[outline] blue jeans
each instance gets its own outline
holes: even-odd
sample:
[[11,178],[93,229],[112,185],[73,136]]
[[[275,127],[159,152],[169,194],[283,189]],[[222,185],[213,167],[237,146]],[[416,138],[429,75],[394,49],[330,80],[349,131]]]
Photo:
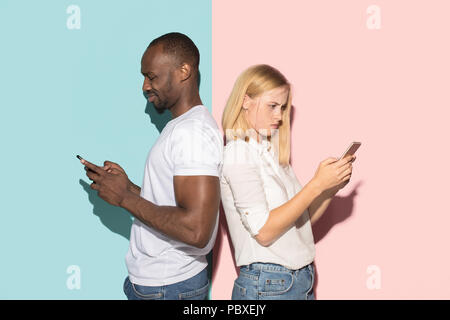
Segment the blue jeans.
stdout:
[[265,263],[253,263],[246,266],[241,266],[239,276],[235,281],[232,293],[232,300],[315,300],[315,296],[313,291],[314,279],[314,268],[312,263],[298,270],[291,270],[277,264]]
[[125,294],[129,300],[206,300],[209,290],[209,280],[207,274],[207,267],[193,277],[177,283],[161,286],[144,286],[131,283],[128,276],[125,280],[123,288]]

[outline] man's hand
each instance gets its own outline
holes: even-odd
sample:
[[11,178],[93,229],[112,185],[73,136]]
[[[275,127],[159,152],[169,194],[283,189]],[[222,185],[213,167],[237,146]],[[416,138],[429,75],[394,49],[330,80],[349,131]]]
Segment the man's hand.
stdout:
[[[104,161],[104,166],[101,168],[103,169],[109,173],[113,172],[113,169],[119,170],[125,174],[125,170],[118,164],[110,161]],[[133,183],[132,182],[131,190],[134,194],[139,195],[140,195],[141,189],[142,188],[138,186]]]
[[109,203],[116,206],[120,206],[125,197],[131,193],[132,185],[133,185],[124,171],[120,166],[116,167],[111,166],[106,170],[91,163],[83,159],[82,163],[85,165],[86,173],[89,179],[94,182],[89,186],[93,189],[98,191],[98,196]]
[[103,165],[102,169],[110,173],[112,172],[112,169],[116,169],[125,173],[125,171],[119,164],[109,161],[104,161],[104,167]]

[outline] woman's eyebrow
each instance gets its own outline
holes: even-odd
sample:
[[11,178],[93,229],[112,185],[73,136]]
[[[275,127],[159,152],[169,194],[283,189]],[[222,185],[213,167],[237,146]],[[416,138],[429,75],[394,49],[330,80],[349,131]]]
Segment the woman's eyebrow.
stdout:
[[279,103],[274,101],[270,101],[269,103],[273,103],[278,105],[282,105]]

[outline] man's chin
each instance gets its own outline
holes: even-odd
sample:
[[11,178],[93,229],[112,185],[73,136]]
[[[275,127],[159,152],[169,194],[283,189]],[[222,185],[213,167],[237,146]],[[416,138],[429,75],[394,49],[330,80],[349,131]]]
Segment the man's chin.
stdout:
[[153,103],[154,106],[157,112],[161,114],[164,113],[165,109],[166,111],[165,105],[162,105]]

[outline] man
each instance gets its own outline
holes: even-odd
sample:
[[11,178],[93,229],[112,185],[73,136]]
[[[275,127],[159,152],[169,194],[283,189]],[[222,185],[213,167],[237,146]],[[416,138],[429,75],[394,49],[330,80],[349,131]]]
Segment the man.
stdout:
[[129,249],[126,260],[129,276],[125,279],[124,291],[129,299],[205,299],[209,290],[206,255],[213,247],[217,230],[220,198],[219,177],[222,162],[223,140],[215,121],[200,99],[198,86],[199,72],[199,52],[193,41],[181,33],[168,33],[152,41],[143,55],[141,62],[141,72],[144,77],[143,92],[158,110],[168,109],[174,117],[164,128],[148,155],[145,167],[142,189],[131,182],[124,171],[118,164],[106,160],[102,168],[83,160],[88,177],[93,181],[91,188],[98,191],[100,197],[111,204],[125,208],[135,217],[131,232]]

